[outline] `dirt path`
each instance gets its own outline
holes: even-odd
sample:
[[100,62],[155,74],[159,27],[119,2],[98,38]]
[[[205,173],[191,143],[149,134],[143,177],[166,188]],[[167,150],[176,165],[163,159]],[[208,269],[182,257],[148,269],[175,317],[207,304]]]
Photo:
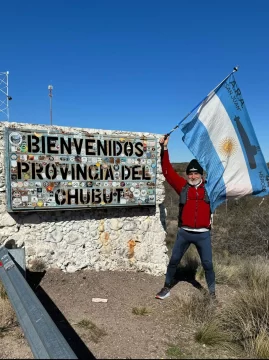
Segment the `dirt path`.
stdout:
[[[49,271],[41,282],[42,287],[82,338],[95,357],[100,358],[156,358],[165,357],[165,348],[164,343],[171,330],[168,326],[163,327],[161,320],[169,302],[158,301],[153,297],[163,283],[163,279],[140,273],[120,272],[99,272],[87,271],[79,273],[68,274],[58,271]],[[93,331],[86,327],[82,328],[75,324],[87,320],[95,324],[100,331],[106,333],[98,338],[98,333],[94,339]],[[133,308],[146,307],[149,315],[136,315],[132,313]],[[103,298],[108,299],[108,303],[93,303],[91,298]],[[55,287],[56,282],[62,286]]]
[[[199,291],[190,284],[185,282],[179,283],[172,291],[172,296],[164,301],[157,300],[153,297],[163,284],[164,277],[155,277],[143,273],[121,272],[109,272],[82,271],[71,274],[57,270],[48,270],[36,290],[37,295],[61,330],[73,349],[80,358],[90,359],[91,353],[97,358],[167,358],[167,350],[170,344],[180,343],[183,357],[199,358],[204,357],[218,358],[229,357],[225,352],[217,355],[215,350],[208,349],[199,344],[195,343],[193,335],[196,329],[190,324],[182,324],[179,314],[175,314],[175,301],[176,295],[183,297],[192,292]],[[0,340],[0,358],[28,358],[32,357],[29,347],[17,329]],[[93,303],[91,298],[103,298],[108,299],[107,303]],[[227,288],[219,287],[220,296],[227,296]],[[132,312],[140,310],[147,314],[137,315]]]

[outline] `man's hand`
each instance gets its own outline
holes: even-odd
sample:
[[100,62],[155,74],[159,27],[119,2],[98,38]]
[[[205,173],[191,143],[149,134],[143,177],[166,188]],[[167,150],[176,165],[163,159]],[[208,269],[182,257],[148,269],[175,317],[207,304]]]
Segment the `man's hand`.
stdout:
[[169,135],[165,140],[165,136],[164,136],[160,138],[159,142],[161,146],[167,147],[169,140]]

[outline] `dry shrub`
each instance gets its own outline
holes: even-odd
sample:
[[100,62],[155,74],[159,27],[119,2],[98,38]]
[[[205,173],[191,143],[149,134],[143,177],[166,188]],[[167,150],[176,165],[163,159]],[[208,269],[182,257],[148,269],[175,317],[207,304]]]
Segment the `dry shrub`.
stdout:
[[1,295],[0,300],[0,336],[2,335],[16,325],[17,325],[17,322],[15,313],[9,301],[6,293],[2,284],[1,282],[0,284],[0,291]]
[[197,270],[197,269],[200,264],[200,260],[199,255],[197,251],[195,246],[192,243],[184,255],[181,262],[184,267],[190,267],[188,268],[193,269]]
[[180,312],[185,319],[197,323],[204,323],[210,319],[215,313],[215,308],[214,304],[210,300],[209,295],[201,292],[195,293],[191,295],[182,299],[181,297],[176,297],[175,300],[176,311],[180,310]]
[[204,279],[205,275],[204,270],[201,264],[200,264],[197,269],[196,272],[196,277],[199,281],[200,280]]
[[196,273],[199,266],[199,261],[198,254],[196,248],[192,245],[191,245],[188,250],[183,257],[181,261],[176,270],[176,272],[174,278],[172,282],[172,285],[176,285],[179,281],[186,281],[193,284],[194,286],[198,288],[202,288],[201,284],[198,283],[195,279]]
[[268,216],[269,206],[269,198],[265,196],[264,200],[258,197],[244,197],[238,201],[233,200],[229,200],[226,207],[226,203],[219,206],[214,215],[213,239],[212,243],[215,250],[220,251],[223,249],[227,249],[230,253],[247,256],[261,255],[264,256],[269,257],[269,220]]
[[16,322],[16,316],[14,311],[9,301],[5,300],[0,300],[0,329],[3,328],[14,325]]
[[262,359],[269,359],[269,337],[268,330],[262,328],[256,338],[252,339],[253,340],[249,342],[249,349],[251,353],[256,354],[257,358]]
[[140,316],[148,315],[150,313],[150,309],[144,306],[145,307],[135,307],[132,309],[132,313],[135,315],[142,315]]
[[226,344],[228,346],[232,339],[230,334],[226,331],[225,331],[221,328],[221,324],[217,319],[211,318],[210,319],[210,320],[202,324],[202,325],[195,335],[195,340],[200,343],[208,345],[222,345]]
[[2,283],[0,281],[0,299],[5,300],[8,298],[7,294],[4,287]]
[[242,288],[235,297],[233,302],[229,303],[218,313],[215,312],[214,316],[206,316],[200,328],[195,334],[195,338],[198,342],[209,345],[219,345],[234,349],[239,345],[248,353],[258,358],[269,358],[269,298],[268,294],[269,288],[269,284],[264,288]]
[[[217,282],[231,283],[238,286],[238,292],[232,300],[224,306],[221,312],[216,313],[212,316],[205,315],[204,321],[201,327],[196,334],[195,338],[199,342],[210,345],[223,344],[239,345],[244,348],[247,352],[258,358],[269,358],[269,264],[265,259],[259,258],[241,259],[237,257],[232,257],[229,259],[223,260],[215,267]],[[197,312],[194,307],[199,305],[200,300],[195,302],[192,300],[184,311],[197,322]]]
[[95,343],[98,343],[101,339],[104,336],[108,334],[104,331],[104,330],[100,328],[90,320],[86,319],[83,319],[76,324],[76,325],[83,329],[87,331],[87,333],[92,341]]
[[[225,254],[227,255],[217,254],[214,257],[214,268],[216,279],[216,284],[222,284],[240,286],[245,286],[253,288],[262,287],[269,283],[269,264],[267,260],[261,257],[253,257],[243,258],[239,256],[229,255]],[[204,278],[204,271],[201,265],[197,268],[197,278],[200,279]]]
[[33,272],[41,272],[45,271],[46,267],[46,266],[45,262],[41,259],[37,258],[34,259],[29,262],[30,271],[31,270]]
[[255,257],[257,258],[246,259],[240,262],[239,266],[239,280],[242,285],[248,287],[255,289],[261,289],[268,286],[269,282],[269,265],[268,260],[261,257]]
[[225,325],[233,334],[234,339],[237,340],[242,341],[254,338],[259,334],[261,329],[265,329],[269,333],[269,295],[268,297],[269,286],[264,288],[248,289],[241,289],[234,299],[234,301],[227,306],[224,313],[225,317],[221,320]]
[[191,245],[187,251],[184,255],[178,267],[178,271],[177,272],[178,276],[182,278],[183,279],[195,279],[196,273],[200,263],[199,256],[196,249],[194,245]]
[[221,314],[220,325],[223,329],[231,334],[232,341],[238,343],[247,351],[258,357],[265,354],[269,355],[267,343],[269,336],[269,298],[268,294],[269,288],[269,284],[264,287],[242,288],[235,297],[233,302],[227,305]]
[[186,358],[185,355],[181,349],[176,345],[170,345],[166,351],[166,354],[168,358],[182,359]]
[[166,238],[166,243],[168,250],[168,254],[170,257],[172,250],[173,246],[175,242],[176,237],[178,230],[178,221],[176,220],[167,220],[167,225],[166,229],[167,233]]
[[[230,285],[237,284],[238,282],[239,270],[238,266],[234,265],[226,265],[215,261],[214,266],[216,284],[226,284]],[[204,276],[204,271],[201,265],[198,269],[197,272],[197,278],[201,280]]]

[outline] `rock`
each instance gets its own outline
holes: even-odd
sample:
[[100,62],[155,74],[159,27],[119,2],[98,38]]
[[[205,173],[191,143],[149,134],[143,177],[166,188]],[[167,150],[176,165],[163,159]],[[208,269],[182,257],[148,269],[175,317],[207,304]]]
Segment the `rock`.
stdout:
[[[90,241],[92,239],[97,239],[99,236],[98,232],[99,231],[95,230],[91,232],[90,232],[89,237]],[[86,236],[88,239],[87,233]]]
[[110,234],[108,232],[105,232],[101,233],[100,239],[102,244],[104,245],[102,246],[107,246],[110,238]]
[[99,230],[99,232],[104,232],[105,227],[104,226],[104,220],[101,220],[98,228]]
[[74,231],[70,231],[64,238],[67,244],[72,245],[76,245],[80,246],[85,243],[85,239],[83,238],[82,234],[79,233]]
[[79,230],[80,228],[80,224],[76,222],[76,223],[73,224],[72,229],[75,230]]
[[132,231],[136,229],[136,224],[133,222],[127,222],[123,224],[123,229],[126,231]]
[[0,220],[0,227],[10,227],[16,225],[16,220],[14,220],[14,218],[8,213],[3,213],[5,214],[1,215]]
[[57,229],[57,230],[48,234],[47,235],[46,239],[45,240],[46,242],[50,242],[57,243],[61,242],[63,238],[63,236],[62,232]]
[[10,237],[10,239],[13,238],[15,240],[19,239],[21,236],[16,235],[18,234],[18,230],[16,226],[12,226],[14,227],[5,227],[0,229],[0,237],[3,236]]
[[0,213],[2,213],[6,212],[6,206],[4,202],[5,201],[0,201]]
[[123,226],[123,224],[121,220],[115,219],[111,219],[110,222],[110,227],[112,230],[116,230],[116,231],[122,228]]
[[18,248],[20,248],[24,246],[25,244],[24,240],[21,238],[19,238],[19,239],[15,241],[17,249]]
[[66,271],[70,273],[73,273],[77,271],[78,269],[73,265],[69,265],[66,267]]
[[99,303],[107,303],[108,299],[98,298],[92,298],[92,302]]
[[98,221],[94,221],[93,223],[92,221],[88,223],[88,230],[91,231],[89,232],[94,231],[98,229]]
[[47,254],[47,252],[44,248],[43,250],[39,250],[38,252],[38,256],[41,257],[45,257]]
[[144,232],[148,231],[149,226],[150,222],[149,220],[146,220],[142,222],[141,225],[140,229]]
[[27,256],[31,256],[36,255],[36,250],[32,247],[26,247],[25,251]]
[[120,235],[120,233],[118,232],[112,232],[114,233],[110,234],[110,239],[113,241],[118,239]]

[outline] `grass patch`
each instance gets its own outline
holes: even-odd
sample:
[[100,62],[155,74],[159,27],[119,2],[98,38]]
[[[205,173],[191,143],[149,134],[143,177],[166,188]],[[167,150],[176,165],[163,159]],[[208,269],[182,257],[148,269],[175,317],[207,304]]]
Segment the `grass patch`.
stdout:
[[35,272],[42,272],[46,270],[46,266],[45,262],[41,259],[35,258],[37,259],[33,259],[30,263],[30,271]]
[[[228,265],[216,262],[215,261],[214,266],[215,278],[216,284],[222,284],[233,285],[238,284],[239,279],[240,269],[235,265]],[[200,280],[204,278],[204,271],[201,265],[200,265],[197,271],[197,278]]]
[[222,264],[220,263],[216,263],[214,267],[216,280],[216,284],[223,284],[232,285],[237,283],[238,282],[239,270],[237,266],[231,264],[229,265]]
[[249,354],[257,358],[269,358],[269,283],[267,286],[251,288],[247,287],[241,288],[230,303],[226,304],[222,311],[207,319],[196,333],[195,338],[197,342],[208,345],[223,345],[231,347],[240,346]]
[[107,335],[107,333],[102,329],[101,329],[91,321],[87,319],[81,319],[83,320],[79,321],[76,325],[81,328],[85,330],[86,330],[89,335],[91,340],[95,343],[98,343],[103,336]]
[[[261,257],[256,257],[242,258],[238,256],[233,256],[228,255],[224,252],[220,254],[215,254],[213,261],[216,281],[216,284],[222,284],[238,286],[244,286],[252,288],[257,288],[265,286],[269,283],[269,265],[267,260]],[[196,274],[197,279],[200,280],[204,278],[204,271],[201,265],[199,265]]]
[[200,328],[196,333],[195,336],[195,340],[200,343],[203,344],[213,346],[211,345],[216,345],[228,343],[232,340],[230,335],[226,332],[221,329],[221,323],[215,320],[216,319],[211,319],[211,320],[203,324]]
[[240,272],[240,276],[239,274],[241,284],[246,286],[247,287],[255,289],[261,289],[265,287],[269,288],[268,287],[269,281],[269,267],[268,260],[263,259],[256,257],[258,258],[253,258],[248,261],[246,260],[241,262],[239,266]]
[[189,302],[185,303],[184,308],[185,315],[198,323],[204,320],[200,328],[195,334],[195,338],[197,342],[208,345],[228,345],[232,347],[239,346],[254,357],[264,359],[269,357],[269,265],[267,260],[260,257],[255,257],[242,259],[237,256],[225,257],[216,262],[215,269],[217,283],[231,284],[237,286],[237,293],[223,308],[220,313],[210,314],[202,301],[199,308],[205,309],[203,316],[197,311],[200,301],[199,297],[192,297]]
[[186,358],[184,354],[179,348],[178,346],[174,345],[170,345],[166,351],[166,354],[169,358],[173,358],[177,359]]
[[232,332],[234,339],[243,343],[248,341],[250,339],[254,339],[260,335],[262,331],[266,330],[266,331],[269,336],[269,283],[266,287],[253,289],[247,288],[241,289],[235,297],[233,302],[228,305],[223,313],[222,320],[223,323],[230,332]]
[[135,307],[132,309],[132,313],[135,315],[138,315],[143,316],[147,315],[151,312],[150,311],[147,307]]
[[17,326],[17,322],[15,313],[8,299],[8,297],[4,287],[2,283],[0,283],[0,336],[3,336],[5,332],[7,332],[12,327]]
[[17,325],[16,321],[15,323],[4,326],[1,326],[0,329],[0,338],[3,338],[5,334],[6,333],[12,329],[16,326],[17,326]]
[[5,300],[9,299],[8,298],[8,297],[3,284],[0,282],[0,299]]
[[251,341],[250,344],[250,350],[254,353],[256,354],[257,358],[262,359],[269,359],[269,338],[268,329],[262,329],[256,338]]
[[176,296],[176,305],[177,311],[180,310],[180,312],[186,320],[201,324],[207,321],[215,314],[215,307],[210,298],[208,294],[204,294],[203,292],[198,292],[200,293],[195,293],[190,296],[183,299]]
[[0,327],[0,338],[3,338],[5,334],[6,330],[2,327]]
[[184,268],[184,270],[189,276],[193,275],[194,278],[200,263],[200,261],[199,256],[196,249],[194,245],[191,245],[187,251],[184,255],[181,262],[180,267]]

